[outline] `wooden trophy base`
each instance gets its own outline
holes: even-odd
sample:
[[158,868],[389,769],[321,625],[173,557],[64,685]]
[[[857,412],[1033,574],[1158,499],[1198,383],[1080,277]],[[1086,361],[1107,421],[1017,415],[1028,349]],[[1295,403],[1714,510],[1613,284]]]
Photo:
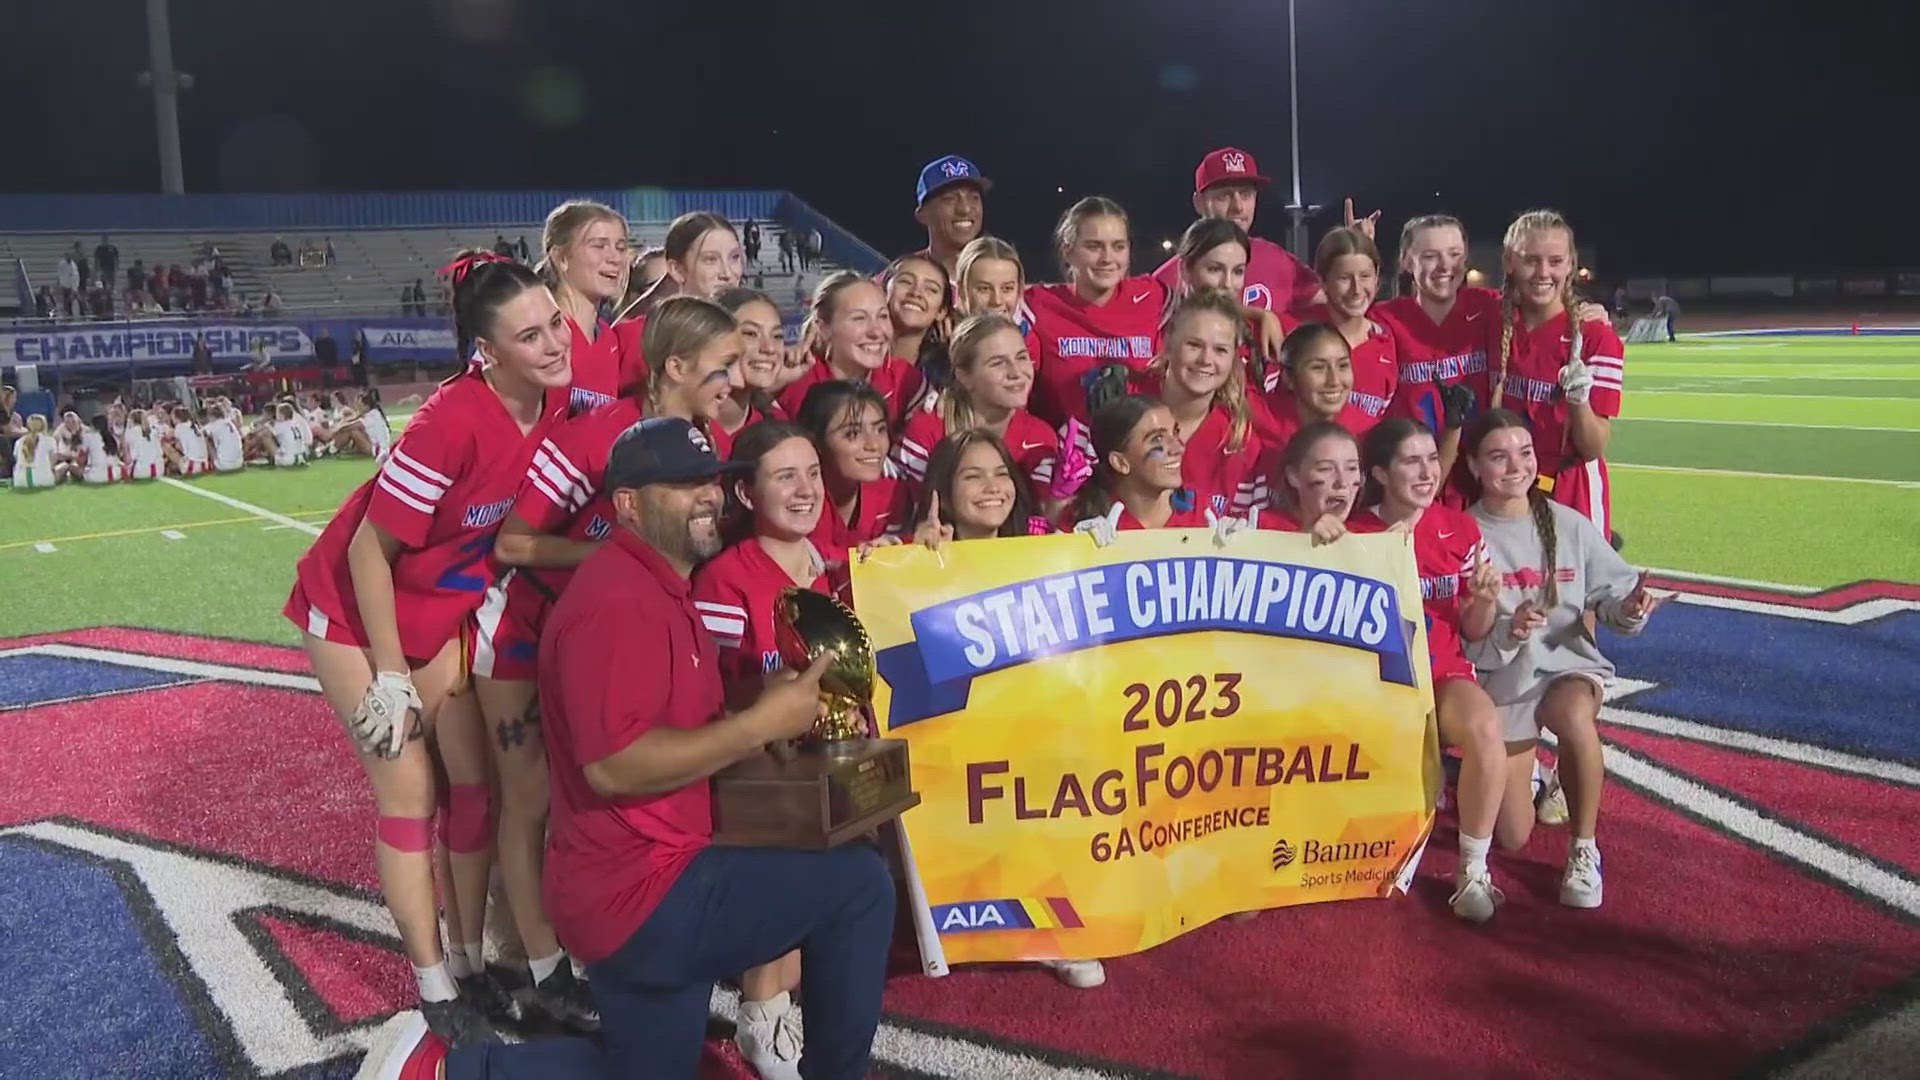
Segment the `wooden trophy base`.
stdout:
[[713,842],[721,845],[774,847],[825,850],[857,838],[919,804],[920,796],[912,790],[908,765],[908,745],[904,740],[867,738],[804,746],[784,762],[766,751],[729,767],[713,776],[714,824]]

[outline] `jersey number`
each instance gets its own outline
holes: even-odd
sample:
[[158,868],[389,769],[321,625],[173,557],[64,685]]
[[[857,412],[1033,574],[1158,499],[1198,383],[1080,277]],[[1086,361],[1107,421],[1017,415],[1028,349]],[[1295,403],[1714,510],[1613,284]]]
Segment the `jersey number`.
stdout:
[[460,592],[484,592],[491,583],[491,577],[485,574],[473,574],[466,572],[487,558],[494,545],[494,537],[490,532],[476,537],[460,546],[458,550],[463,556],[447,568],[436,582],[436,587],[444,590]]

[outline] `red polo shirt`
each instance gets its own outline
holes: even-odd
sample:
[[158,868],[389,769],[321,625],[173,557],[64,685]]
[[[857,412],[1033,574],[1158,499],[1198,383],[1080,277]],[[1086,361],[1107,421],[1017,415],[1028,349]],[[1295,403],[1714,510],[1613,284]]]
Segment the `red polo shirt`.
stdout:
[[617,753],[654,728],[698,728],[723,713],[724,696],[717,651],[691,599],[690,583],[631,531],[616,526],[610,540],[584,562],[547,619],[540,646],[539,696],[551,778],[551,813],[543,889],[547,910],[564,945],[584,962],[597,962],[615,953],[646,920],[692,858],[710,842],[712,823],[709,784],[704,779],[665,794],[604,799],[585,780],[584,766]]

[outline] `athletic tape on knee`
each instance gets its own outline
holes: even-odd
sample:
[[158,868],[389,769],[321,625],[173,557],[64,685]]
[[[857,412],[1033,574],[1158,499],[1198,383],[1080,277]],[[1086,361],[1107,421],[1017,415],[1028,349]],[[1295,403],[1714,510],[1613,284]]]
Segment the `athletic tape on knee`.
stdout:
[[388,816],[379,816],[377,823],[377,837],[380,842],[398,851],[411,852],[427,852],[431,846],[431,819]]
[[485,850],[491,838],[491,792],[487,784],[448,784],[448,808],[445,815],[445,843],[450,852],[466,854]]

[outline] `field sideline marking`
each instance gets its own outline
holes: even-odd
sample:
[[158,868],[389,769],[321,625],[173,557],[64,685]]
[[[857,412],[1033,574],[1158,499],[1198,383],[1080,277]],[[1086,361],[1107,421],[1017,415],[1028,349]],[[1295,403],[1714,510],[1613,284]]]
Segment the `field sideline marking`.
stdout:
[[[48,543],[59,543],[147,534],[167,531],[246,522],[256,520],[254,516],[246,516],[131,529],[115,530],[67,536],[59,536],[42,540],[25,540],[0,544],[0,551]],[[299,511],[295,516],[332,515],[334,510]]]
[[1622,415],[1616,419],[1638,422],[1705,424],[1714,425],[1771,427],[1870,432],[1886,432],[1920,434],[1920,427],[1896,427],[1831,424],[1818,424],[1791,422],[1652,417]]
[[221,503],[256,516],[314,536],[321,535],[322,529],[279,513],[239,500],[225,494],[202,488],[168,477],[162,477],[159,482]]
[[1768,758],[1816,766],[1850,774],[1875,778],[1909,787],[1920,788],[1920,769],[1899,762],[1848,753],[1816,744],[1799,742],[1742,730],[1610,705],[1602,709],[1601,719],[1630,729],[1751,752]]
[[1827,587],[1788,584],[1725,576],[1693,571],[1656,567],[1648,567],[1650,573],[1678,580],[1735,586],[1802,595],[1812,595],[1823,591]]
[[1766,472],[1628,463],[1615,461],[1607,463],[1612,470],[1632,470],[1666,472],[1691,475],[1839,482],[1889,486],[1911,489],[1920,488],[1920,480],[1899,480],[1875,478],[1842,477],[1806,474],[1789,474]]

